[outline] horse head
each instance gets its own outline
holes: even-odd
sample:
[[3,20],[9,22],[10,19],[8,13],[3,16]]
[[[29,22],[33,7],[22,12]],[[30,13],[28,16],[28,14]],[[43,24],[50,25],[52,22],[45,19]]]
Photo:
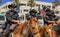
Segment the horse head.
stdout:
[[30,30],[32,33],[34,37],[41,37],[39,31],[38,19],[35,17],[34,17],[30,19]]

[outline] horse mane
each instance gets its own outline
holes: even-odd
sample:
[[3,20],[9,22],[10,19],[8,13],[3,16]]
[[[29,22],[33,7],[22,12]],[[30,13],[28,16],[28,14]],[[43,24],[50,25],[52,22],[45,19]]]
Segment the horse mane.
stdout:
[[24,27],[26,27],[28,23],[26,20],[25,24],[24,22],[20,33],[22,34]]
[[38,21],[39,20],[35,17],[31,18],[30,21],[31,23],[33,21],[37,23]]
[[15,35],[17,33],[22,33],[24,26],[25,28],[27,24],[26,20],[25,22],[16,27],[14,31]]

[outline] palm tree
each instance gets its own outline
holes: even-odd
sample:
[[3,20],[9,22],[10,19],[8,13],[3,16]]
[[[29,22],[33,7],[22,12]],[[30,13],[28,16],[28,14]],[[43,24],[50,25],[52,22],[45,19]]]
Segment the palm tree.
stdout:
[[27,5],[31,7],[31,8],[35,6],[36,4],[34,1],[36,0],[29,0],[27,3]]
[[14,3],[13,4],[17,6],[18,10],[19,13],[20,10],[20,5],[19,7],[20,1],[21,0],[14,0]]
[[14,0],[14,4],[18,6],[20,3],[20,1],[18,0]]
[[58,0],[55,0],[55,6],[59,5],[59,4]]

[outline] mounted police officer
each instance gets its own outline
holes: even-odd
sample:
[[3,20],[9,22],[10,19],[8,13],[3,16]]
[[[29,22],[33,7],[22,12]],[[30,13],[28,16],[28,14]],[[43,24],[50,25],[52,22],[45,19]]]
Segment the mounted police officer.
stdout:
[[15,8],[18,7],[12,4],[10,5],[8,5],[8,7],[10,10],[6,12],[6,20],[7,20],[6,24],[6,28],[4,32],[4,37],[8,37],[9,33],[11,33],[15,28],[18,24],[19,23],[20,23],[19,19],[19,15],[18,14],[15,10]]
[[48,7],[45,12],[46,13],[44,17],[44,21],[45,25],[49,25],[49,23],[56,23],[54,22],[59,20],[58,19],[54,13],[55,12],[51,12],[51,11]]
[[[27,20],[29,20],[34,17],[36,17],[36,15],[37,11],[34,9],[32,9],[28,12],[30,13],[26,16]],[[27,36],[29,37],[33,37],[32,33],[31,33]]]
[[56,24],[53,28],[54,31],[56,31],[57,35],[60,35],[60,21],[58,17],[53,14],[55,13],[51,13],[53,19],[51,19],[57,22],[55,22]]

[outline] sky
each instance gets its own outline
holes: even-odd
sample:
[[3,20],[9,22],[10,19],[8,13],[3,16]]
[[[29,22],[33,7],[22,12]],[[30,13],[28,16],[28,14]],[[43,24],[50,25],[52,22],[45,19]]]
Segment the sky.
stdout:
[[[15,0],[2,0],[2,3],[1,1],[0,6],[6,3],[7,2],[11,2]],[[36,1],[48,2],[54,2],[54,0],[38,0]],[[59,1],[60,1],[60,0],[59,0]]]
[[39,0],[37,1],[48,2],[54,2],[54,0]]
[[0,6],[6,3],[7,2],[12,2],[14,0],[2,0],[2,3],[1,1]]

